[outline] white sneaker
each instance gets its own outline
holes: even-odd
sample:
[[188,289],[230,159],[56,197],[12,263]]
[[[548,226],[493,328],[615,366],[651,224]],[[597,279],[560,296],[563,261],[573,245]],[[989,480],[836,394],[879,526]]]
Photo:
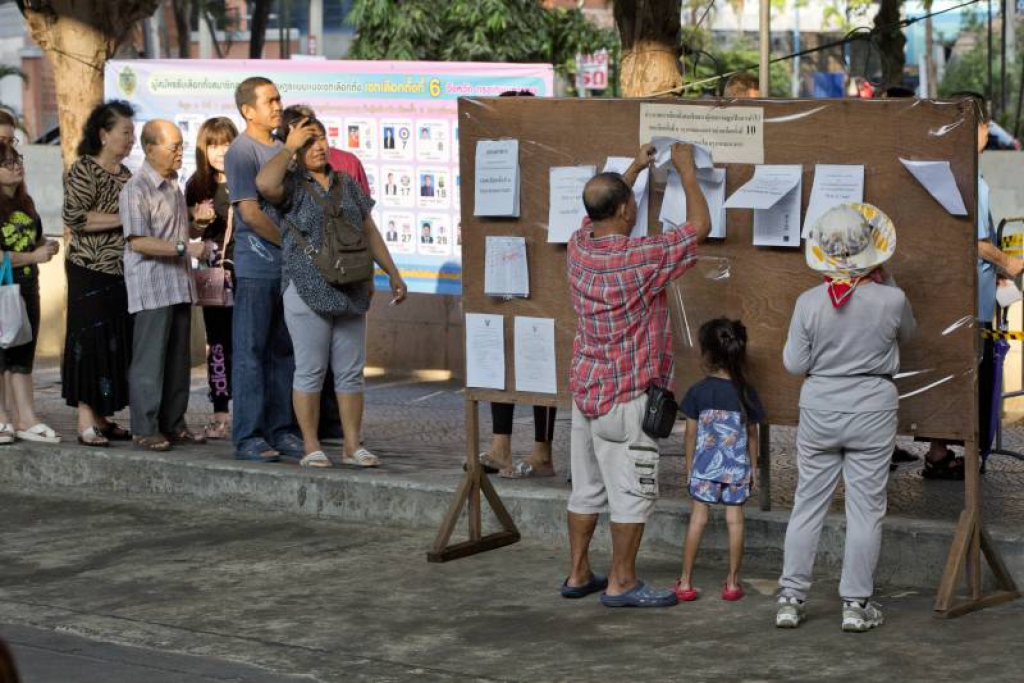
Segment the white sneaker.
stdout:
[[805,602],[792,597],[780,596],[778,600],[778,609],[776,615],[775,623],[776,627],[791,629],[799,627],[800,623],[805,619],[806,613],[806,609]]
[[842,616],[842,631],[847,632],[864,632],[882,625],[885,621],[879,604],[867,600],[863,605],[856,601],[844,601]]

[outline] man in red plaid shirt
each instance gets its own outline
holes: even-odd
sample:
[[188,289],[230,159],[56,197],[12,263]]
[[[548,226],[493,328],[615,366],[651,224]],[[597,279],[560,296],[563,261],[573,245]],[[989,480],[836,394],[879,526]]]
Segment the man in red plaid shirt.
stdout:
[[[654,147],[644,145],[626,174],[602,173],[589,180],[582,194],[589,221],[571,237],[568,247],[568,273],[573,303],[578,321],[569,387],[574,399],[571,442],[572,493],[568,505],[572,567],[562,589],[563,597],[578,598],[604,589],[601,601],[607,606],[661,607],[677,604],[674,591],[656,591],[637,579],[634,565],[645,525],[657,495],[659,444],[641,431],[647,388],[652,384],[668,387],[672,384],[673,361],[666,288],[695,262],[697,244],[706,241],[711,225],[707,204],[698,184],[691,146],[677,143],[672,147],[672,163],[681,180],[686,197],[687,224],[657,236],[629,238],[637,218],[637,207],[631,187],[636,177],[653,159]],[[610,511],[613,552],[611,573],[607,579],[591,572],[588,549],[600,513]]]

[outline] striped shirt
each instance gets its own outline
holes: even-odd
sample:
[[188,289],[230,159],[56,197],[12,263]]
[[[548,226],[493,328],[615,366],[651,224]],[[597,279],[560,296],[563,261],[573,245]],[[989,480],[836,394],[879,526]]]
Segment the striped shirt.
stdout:
[[595,238],[587,221],[583,227],[574,233],[568,245],[568,276],[573,306],[577,316],[577,330],[574,342],[569,388],[576,405],[584,415],[593,418],[606,414],[617,403],[625,403],[643,394],[651,383],[667,388],[673,385],[674,364],[666,287],[693,265],[696,259],[696,235],[689,225],[654,236],[630,238],[620,234]]
[[178,185],[177,176],[163,179],[148,162],[144,162],[137,173],[125,185],[120,195],[120,213],[125,238],[124,267],[130,314],[195,301],[195,287],[190,274],[192,261],[188,256],[156,257],[142,255],[130,246],[130,237],[153,237],[174,243],[189,240],[189,220],[185,199]]

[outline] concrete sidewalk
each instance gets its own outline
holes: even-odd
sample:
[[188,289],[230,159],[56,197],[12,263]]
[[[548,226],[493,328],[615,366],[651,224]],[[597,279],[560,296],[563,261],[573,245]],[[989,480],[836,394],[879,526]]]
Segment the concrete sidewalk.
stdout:
[[[55,491],[67,487],[100,495],[161,496],[205,502],[244,505],[338,519],[400,523],[426,529],[437,529],[460,480],[464,449],[464,395],[455,383],[383,378],[369,382],[364,436],[367,445],[382,457],[384,467],[371,471],[343,468],[326,471],[301,470],[291,463],[265,465],[234,462],[228,442],[158,454],[136,451],[124,443],[109,449],[89,449],[67,442],[56,448],[20,445],[0,451],[0,482],[23,488]],[[879,573],[883,580],[898,585],[936,585],[941,574],[954,523],[962,506],[962,483],[923,481],[919,464],[904,465],[889,481],[890,509]],[[564,477],[567,466],[569,428],[567,415],[560,415],[555,433],[556,478],[514,481],[491,477],[527,539],[560,542],[564,537],[564,508],[569,489]],[[996,455],[983,479],[984,516],[1013,574],[1024,585],[1024,463]],[[773,512],[763,513],[748,505],[748,553],[765,562],[780,564],[782,539],[795,485],[793,429],[772,429]],[[661,475],[662,498],[647,535],[648,542],[674,554],[682,543],[685,518],[682,439],[677,435],[666,442]],[[73,440],[74,412],[61,404],[56,374],[51,370],[36,378],[41,413],[69,440]],[[842,556],[843,525],[840,517],[831,518],[823,536],[818,568],[827,574],[835,573]],[[202,373],[194,374],[190,424],[197,429],[209,416]],[[514,445],[518,455],[526,455],[532,440],[531,410],[518,409]],[[706,545],[713,554],[726,549],[725,525],[719,519],[713,525]],[[1012,446],[1024,447],[1024,429],[1008,428],[1006,441]],[[481,419],[485,436],[490,419],[484,404]],[[922,445],[907,442],[903,446],[921,453]],[[328,453],[336,459],[340,450],[336,444]],[[833,510],[842,511],[841,491]]]
[[[1021,601],[954,620],[933,620],[929,589],[879,587],[876,596],[886,610],[885,626],[863,635],[841,633],[835,582],[823,581],[814,587],[807,625],[794,632],[772,627],[777,567],[752,560],[745,567],[746,599],[728,604],[717,597],[726,566],[702,556],[695,579],[703,594],[699,601],[664,610],[608,610],[594,597],[568,602],[556,593],[567,566],[564,546],[532,541],[443,565],[426,564],[420,553],[432,535],[430,531],[310,519],[305,516],[233,508],[233,500],[219,506],[32,496],[0,487],[0,567],[0,634],[16,639],[16,652],[44,648],[93,658],[91,662],[63,656],[43,670],[38,659],[23,662],[36,674],[25,683],[79,683],[81,671],[111,672],[103,683],[120,683],[115,674],[139,673],[132,683],[216,680],[344,683],[403,681],[879,681],[1019,681]],[[679,571],[679,559],[644,548],[638,565],[641,576],[655,586],[669,586]],[[595,546],[595,568],[607,567],[606,543]]]

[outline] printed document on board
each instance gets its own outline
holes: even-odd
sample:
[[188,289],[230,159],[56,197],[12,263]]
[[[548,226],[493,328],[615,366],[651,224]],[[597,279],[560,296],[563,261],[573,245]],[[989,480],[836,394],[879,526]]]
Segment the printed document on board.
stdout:
[[[712,222],[712,228],[709,238],[722,239],[726,238],[725,188],[726,169],[722,168],[711,168],[698,172],[698,183],[707,203]],[[663,225],[663,229],[675,229],[686,223],[686,199],[680,176],[673,171],[668,174],[666,187],[659,219]]]
[[487,236],[485,246],[485,278],[484,291],[486,295],[505,297],[529,297],[529,278],[525,237],[517,236]]
[[522,392],[557,394],[557,376],[556,372],[554,319],[517,316],[514,322],[514,353],[515,391]]
[[466,385],[469,387],[505,390],[505,366],[503,316],[499,315],[467,313],[465,321],[466,347]]
[[548,238],[548,243],[567,243],[572,234],[581,226],[586,214],[582,196],[585,184],[596,174],[596,167],[591,165],[550,168],[550,179]]
[[811,228],[816,220],[830,209],[841,204],[852,202],[859,203],[863,202],[864,182],[864,165],[836,165],[816,164],[815,174],[803,228],[802,237],[807,238]]
[[518,217],[520,213],[520,179],[518,151],[518,140],[481,140],[477,142],[475,165],[474,215],[482,217]]
[[802,167],[798,165],[761,165],[756,167],[753,178],[726,200],[725,208],[754,208],[753,245],[758,246],[788,247],[800,248],[800,211],[802,180]]

